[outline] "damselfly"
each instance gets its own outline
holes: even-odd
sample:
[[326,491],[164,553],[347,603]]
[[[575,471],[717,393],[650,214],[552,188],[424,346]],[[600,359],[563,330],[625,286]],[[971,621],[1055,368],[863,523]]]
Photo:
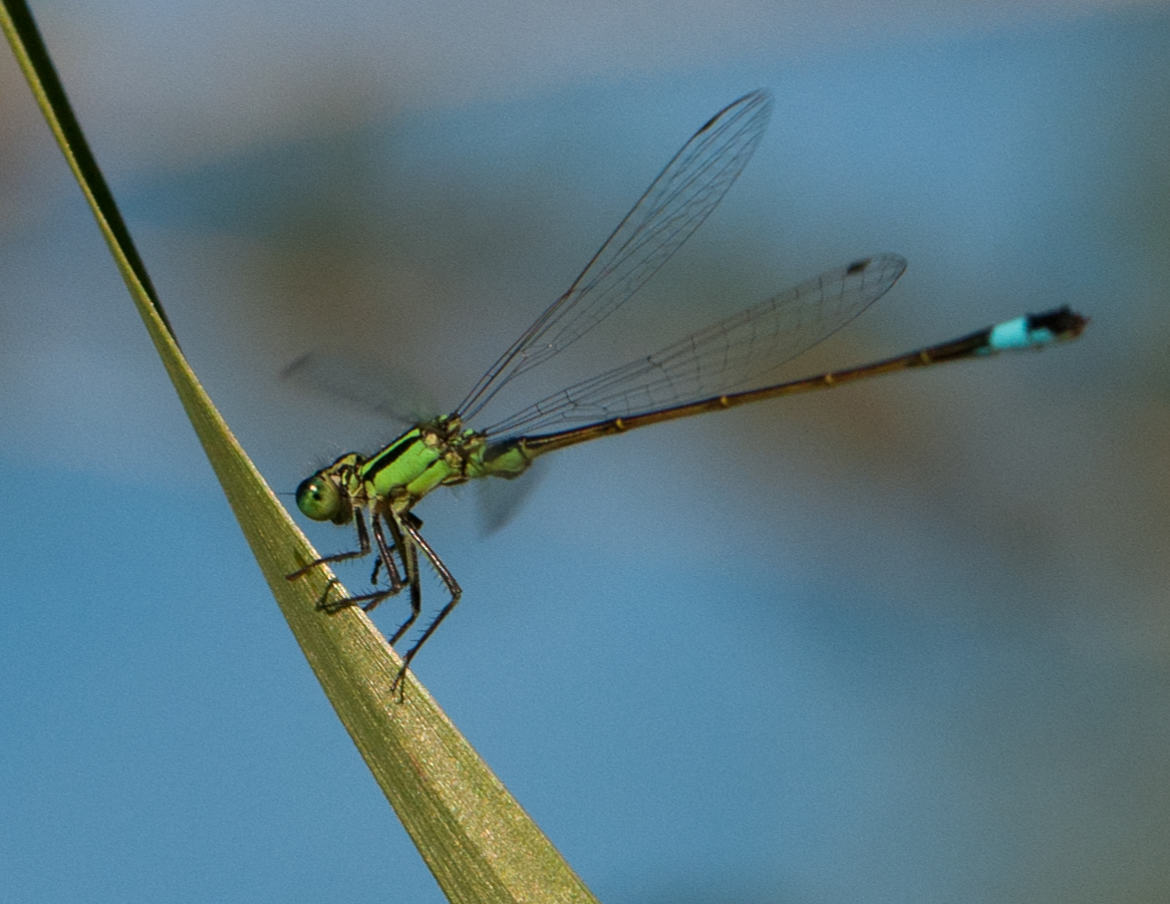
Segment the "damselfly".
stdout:
[[768,382],[769,372],[831,335],[888,291],[906,268],[902,257],[889,253],[863,258],[776,295],[653,353],[554,393],[483,430],[465,427],[506,385],[557,355],[629,300],[679,248],[713,210],[745,166],[765,130],[771,107],[770,95],[758,90],[735,101],[705,123],[670,161],[574,281],[494,363],[452,413],[421,422],[369,457],[350,451],[302,482],[295,493],[300,511],[313,520],[356,525],[358,549],[319,558],[288,576],[295,580],[318,566],[376,553],[371,581],[377,588],[380,569],[385,571],[387,586],[335,603],[368,609],[409,587],[410,613],[389,640],[393,646],[413,626],[421,610],[419,554],[431,563],[449,594],[447,602],[404,655],[396,686],[422,646],[459,601],[462,588],[423,536],[413,508],[430,490],[488,476],[514,478],[523,473],[537,456],[578,443],[656,423],[911,368],[1041,346],[1078,336],[1088,321],[1066,307],[1016,318],[951,340],[877,362],[787,382]]

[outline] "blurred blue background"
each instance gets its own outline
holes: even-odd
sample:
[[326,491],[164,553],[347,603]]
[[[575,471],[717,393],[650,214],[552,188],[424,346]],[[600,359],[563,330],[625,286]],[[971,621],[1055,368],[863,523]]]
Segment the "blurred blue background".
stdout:
[[[429,538],[465,587],[464,602],[418,660],[418,675],[599,897],[608,902],[1152,901],[1170,898],[1170,555],[1170,304],[1170,10],[1163,4],[719,4],[531,5],[196,3],[35,4],[46,39],[191,362],[263,474],[282,493],[339,451],[376,449],[397,427],[278,377],[286,363],[315,348],[414,376],[433,396],[406,405],[450,407],[520,329],[565,287],[674,150],[714,111],[751,88],[769,87],[777,99],[769,135],[719,210],[630,310],[615,364],[806,277],[878,250],[904,253],[911,270],[876,309],[790,372],[862,362],[1065,302],[1094,317],[1082,341],[1052,351],[921,372],[639,432],[551,456],[511,523],[485,535],[473,488],[433,496],[420,507]],[[274,606],[63,162],[7,52],[0,54],[0,448],[8,512],[0,531],[6,620],[0,635],[0,899],[7,901],[196,901],[443,900],[332,712]],[[351,535],[327,524],[309,527],[323,552],[346,547]],[[387,603],[375,620],[389,630],[401,611]]]

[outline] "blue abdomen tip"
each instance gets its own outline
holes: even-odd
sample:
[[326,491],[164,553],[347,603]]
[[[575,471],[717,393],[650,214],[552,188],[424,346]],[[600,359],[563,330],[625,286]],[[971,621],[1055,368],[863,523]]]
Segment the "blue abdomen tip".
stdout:
[[1019,349],[1046,344],[1055,338],[1052,332],[1044,327],[1034,328],[1029,325],[1030,317],[1022,316],[999,324],[992,328],[987,345],[993,351]]

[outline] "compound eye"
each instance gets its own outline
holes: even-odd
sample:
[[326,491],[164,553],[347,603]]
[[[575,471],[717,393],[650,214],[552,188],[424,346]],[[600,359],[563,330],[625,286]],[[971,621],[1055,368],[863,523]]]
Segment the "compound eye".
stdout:
[[296,491],[296,502],[303,514],[316,521],[334,520],[342,510],[342,499],[340,490],[336,483],[320,474],[317,474],[301,482]]

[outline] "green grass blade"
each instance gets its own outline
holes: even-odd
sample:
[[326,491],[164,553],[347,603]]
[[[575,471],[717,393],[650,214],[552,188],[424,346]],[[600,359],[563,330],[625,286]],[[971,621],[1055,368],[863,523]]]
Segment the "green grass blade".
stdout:
[[18,0],[0,0],[0,23],[52,131],[90,205],[150,335],[283,614],[337,714],[449,900],[459,902],[586,902],[595,900],[572,870],[421,686],[410,677],[401,704],[390,689],[399,663],[380,633],[361,612],[349,609],[330,616],[317,608],[329,576],[323,572],[290,584],[284,576],[317,556],[227,428],[182,355],[138,253],[73,114],[27,6]]

